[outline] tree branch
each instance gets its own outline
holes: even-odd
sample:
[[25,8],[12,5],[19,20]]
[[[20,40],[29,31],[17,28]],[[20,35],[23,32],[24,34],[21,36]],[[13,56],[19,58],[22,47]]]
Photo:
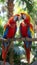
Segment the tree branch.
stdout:
[[8,39],[0,38],[0,41],[8,42],[8,40],[13,41],[17,41],[15,40],[20,41],[20,40],[23,41],[37,41],[37,38],[14,38]]

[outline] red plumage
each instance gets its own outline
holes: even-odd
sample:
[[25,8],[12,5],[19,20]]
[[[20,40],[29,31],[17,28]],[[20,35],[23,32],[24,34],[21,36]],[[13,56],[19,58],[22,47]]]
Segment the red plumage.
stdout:
[[11,17],[8,21],[8,22],[5,27],[5,29],[8,25],[9,29],[8,34],[7,33],[7,38],[11,38],[14,37],[16,31],[17,25],[16,26],[16,21],[13,20],[13,17]]
[[[25,13],[21,13],[21,16],[23,18],[24,21],[20,24],[20,32],[21,32],[21,35],[22,37],[28,37],[28,33],[27,33],[28,32],[28,27],[30,27],[30,16],[28,14]],[[27,61],[28,61],[28,63],[30,63],[30,47],[27,48],[27,46],[26,43],[24,42],[24,47],[26,52]],[[22,16],[23,16],[23,17]],[[25,16],[25,17],[24,16]],[[24,18],[23,17],[24,17]]]
[[27,35],[27,26],[25,26],[24,20],[20,25],[20,29],[22,37],[26,37]]
[[26,53],[26,57],[29,64],[30,62],[30,48],[27,48],[25,43],[24,42],[24,46]]
[[[20,29],[22,37],[28,37],[27,30],[28,27],[26,26],[22,23],[20,25]],[[30,48],[27,48],[25,43],[24,42],[24,47],[26,51],[26,55],[28,63],[30,62]]]
[[[16,15],[12,17],[8,20],[7,24],[4,26],[5,32],[7,32],[7,34],[6,33],[4,33],[4,38],[7,39],[9,38],[9,39],[14,37],[17,29],[17,25],[16,22],[18,20],[19,15]],[[6,57],[9,49],[9,45],[7,46],[7,48],[4,47],[4,45],[2,46],[2,59],[4,60],[5,63]],[[8,31],[5,30],[8,28]],[[6,37],[6,38],[5,37]]]

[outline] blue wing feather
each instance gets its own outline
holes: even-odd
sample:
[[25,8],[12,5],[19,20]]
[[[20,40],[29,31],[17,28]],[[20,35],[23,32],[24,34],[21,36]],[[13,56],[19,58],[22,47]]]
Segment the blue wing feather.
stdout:
[[33,38],[31,36],[31,32],[29,27],[28,29],[28,32],[27,33],[29,38]]
[[[28,42],[29,41],[25,41],[26,47],[29,48],[30,47],[31,48],[32,41]],[[32,38],[30,28],[28,28],[28,32],[27,33],[29,38]]]
[[[7,38],[7,34],[8,34],[9,27],[7,27],[4,32],[3,38]],[[9,46],[8,42],[4,42],[3,40],[3,43],[2,43],[5,48],[7,48],[8,44]]]
[[4,32],[3,38],[6,38],[9,30],[9,28],[7,27]]

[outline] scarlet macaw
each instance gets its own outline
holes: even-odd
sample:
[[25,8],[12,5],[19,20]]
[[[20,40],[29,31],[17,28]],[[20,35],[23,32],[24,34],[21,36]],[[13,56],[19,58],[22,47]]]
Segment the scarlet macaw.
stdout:
[[[32,24],[30,24],[30,16],[29,15],[25,13],[21,13],[21,17],[23,20],[20,25],[20,32],[22,37],[27,37],[32,38],[31,33],[30,27],[32,30],[33,28]],[[26,55],[28,63],[30,63],[30,53],[32,41],[24,41],[24,46],[26,53]]]
[[[19,15],[17,14],[13,16],[12,16],[8,21],[6,25],[4,26],[5,32],[4,30],[3,38],[8,39],[9,38],[9,39],[14,37],[17,29],[17,26],[16,21],[19,20]],[[4,61],[5,64],[7,54],[9,49],[9,46],[10,42],[3,42],[2,45],[2,58]],[[8,41],[9,41],[10,40],[8,40]]]

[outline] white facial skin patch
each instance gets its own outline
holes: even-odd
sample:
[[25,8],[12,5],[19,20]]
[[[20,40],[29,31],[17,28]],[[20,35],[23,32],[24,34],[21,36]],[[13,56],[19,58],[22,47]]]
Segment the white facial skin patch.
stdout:
[[18,20],[17,19],[17,16],[14,16],[14,21]]
[[23,18],[26,19],[26,15],[23,14]]

